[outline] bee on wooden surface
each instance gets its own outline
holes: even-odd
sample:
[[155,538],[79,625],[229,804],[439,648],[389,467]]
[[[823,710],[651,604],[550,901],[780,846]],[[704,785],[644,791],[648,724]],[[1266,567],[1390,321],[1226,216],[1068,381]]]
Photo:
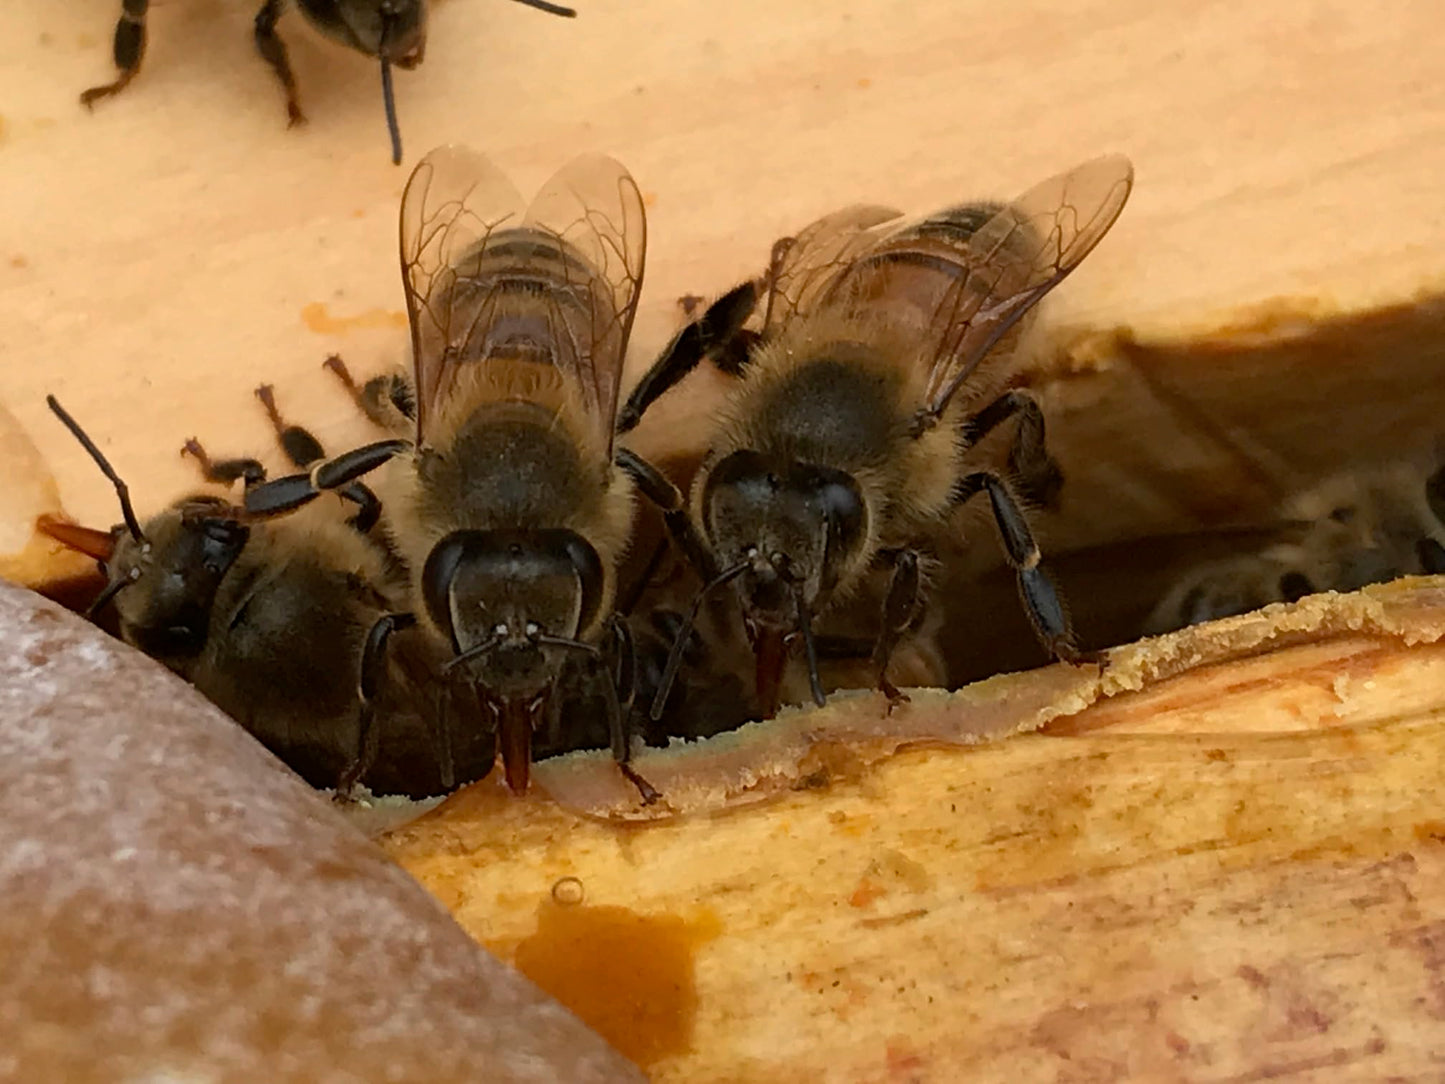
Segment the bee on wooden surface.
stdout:
[[[308,22],[324,36],[380,62],[383,97],[394,162],[401,163],[401,140],[395,112],[391,67],[412,69],[422,61],[425,49],[427,0],[296,0],[296,5]],[[122,0],[122,11],[114,33],[113,57],[120,74],[113,82],[85,90],[79,98],[88,109],[98,100],[118,93],[139,73],[146,48],[149,0]],[[277,23],[286,8],[285,0],[265,0],[254,19],[254,35],[257,51],[275,73],[285,93],[289,126],[305,122],[286,46],[276,31]],[[575,10],[542,0],[515,0],[538,10],[569,18],[576,16]]]
[[[385,672],[373,672],[359,691],[357,676],[368,633],[379,617],[399,607],[407,597],[404,571],[374,530],[380,507],[365,486],[353,485],[343,494],[359,506],[349,521],[321,505],[291,518],[261,522],[223,498],[202,494],[186,498],[141,524],[133,509],[127,488],[91,439],[52,396],[48,404],[116,487],[124,522],[107,533],[52,519],[40,524],[46,534],[100,561],[108,583],[91,607],[92,616],[113,604],[121,638],[187,679],[313,786],[348,791],[362,781],[376,794],[435,796],[487,774],[495,757],[490,733],[451,725],[471,715],[464,691],[439,686],[434,677],[441,662],[427,639],[414,632],[401,637]],[[266,472],[255,459],[211,461],[197,441],[186,444],[210,482],[262,484]],[[307,430],[282,423],[267,387],[260,390],[287,456],[299,464],[321,457],[322,448]],[[369,713],[379,718],[373,746],[364,748],[360,724],[363,696]]]
[[[607,699],[610,745],[622,771],[649,801],[656,794],[631,768],[624,706],[633,669],[626,625],[613,614],[618,564],[630,540],[634,486],[666,508],[680,505],[678,490],[644,460],[615,444],[619,381],[643,274],[646,223],[640,191],[624,167],[604,156],[583,156],[556,173],[527,208],[505,177],[484,158],[463,148],[443,147],[428,154],[409,180],[402,207],[401,256],[412,335],[414,375],[409,392],[373,396],[381,422],[414,409],[413,440],[370,445],[301,474],[251,488],[245,502],[252,513],[280,514],[402,455],[387,503],[398,546],[412,574],[411,596],[419,608],[391,619],[413,621],[452,654],[444,669],[475,687],[496,731],[507,783],[519,792],[528,786],[535,734],[564,703],[553,691],[566,668],[580,668]],[[362,673],[385,658],[389,625],[379,621]],[[367,389],[357,389],[359,404],[368,409]]]
[[[986,493],[1031,623],[1050,654],[1080,660],[1063,606],[1046,574],[1017,495],[1016,477],[1047,493],[1059,476],[1045,449],[1043,413],[1027,392],[998,390],[1032,307],[1087,255],[1119,216],[1132,186],[1132,167],[1123,157],[1106,157],[1043,182],[1009,205],[967,204],[900,225],[898,211],[874,206],[848,207],[775,244],[767,278],[729,291],[679,335],[639,384],[623,413],[624,426],[634,424],[648,404],[706,356],[737,357],[725,345],[740,329],[757,340],[737,362],[740,379],[720,412],[721,421],[690,493],[690,515],[668,519],[681,547],[708,581],[703,593],[734,582],[756,654],[756,689],[766,711],[774,710],[790,643],[801,640],[814,701],[824,703],[814,624],[854,595],[872,572],[885,571],[880,631],[870,640],[878,687],[894,702],[902,698],[886,673],[894,648],[919,622],[929,576],[928,543],[959,505]],[[1009,473],[985,466],[970,469],[964,455],[986,434],[1016,415]],[[761,331],[744,328],[762,294]]]
[[1279,540],[1256,552],[1207,562],[1177,581],[1146,620],[1144,634],[1155,635],[1194,624],[1249,612],[1274,602],[1296,600],[1310,594],[1327,591],[1346,592],[1409,575],[1445,573],[1445,466],[1422,470],[1416,462],[1397,462],[1342,472],[1290,497],[1280,506]]
[[[684,658],[688,668],[683,680],[673,683],[661,718],[652,721],[647,712],[659,688],[670,652],[680,632],[687,600],[694,591],[696,578],[689,568],[672,562],[658,573],[666,549],[658,549],[644,568],[630,578],[622,575],[614,614],[630,647],[629,685],[632,693],[621,698],[628,715],[626,729],[652,747],[665,747],[673,739],[696,740],[737,728],[759,717],[750,686],[743,683],[729,634],[735,623],[732,613],[709,614],[707,624],[695,623],[688,634]],[[613,693],[595,681],[589,668],[575,665],[575,658],[559,678],[552,702],[556,707],[533,733],[534,761],[579,750],[608,748],[612,742],[609,718]],[[377,426],[397,434],[415,425],[415,396],[409,380],[397,370],[358,383],[340,357],[331,356],[324,365],[337,376],[361,412]]]

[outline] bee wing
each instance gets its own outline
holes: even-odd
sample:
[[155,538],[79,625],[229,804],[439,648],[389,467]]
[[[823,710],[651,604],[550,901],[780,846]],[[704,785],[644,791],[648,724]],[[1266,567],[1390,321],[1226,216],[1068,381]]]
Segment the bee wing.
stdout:
[[791,237],[782,238],[774,244],[767,282],[767,301],[763,327],[765,333],[810,311],[829,283],[861,253],[874,246],[886,232],[880,227],[900,219],[902,211],[879,205],[855,204],[823,217]]
[[466,348],[476,331],[477,308],[457,286],[460,262],[498,232],[521,224],[523,200],[506,176],[485,157],[463,146],[449,145],[434,149],[421,160],[410,177],[403,197],[400,221],[400,256],[412,339],[418,443],[425,443],[428,423],[455,374],[456,366],[470,355]]
[[[931,328],[936,342],[923,413],[937,417],[998,340],[1035,304],[1075,268],[1107,232],[1121,212],[1132,188],[1133,168],[1127,157],[1115,155],[1095,159],[1039,184],[989,219],[953,249],[959,273],[935,310]],[[937,258],[934,244],[925,254]]]
[[611,448],[624,360],[644,274],[646,235],[645,210],[638,186],[626,168],[612,157],[592,153],[574,159],[545,184],[527,211],[525,226],[554,236],[561,244],[561,259],[552,258],[552,274],[557,283],[554,300],[554,322],[558,332],[567,334],[571,348],[559,352],[557,362],[576,383],[607,447]]

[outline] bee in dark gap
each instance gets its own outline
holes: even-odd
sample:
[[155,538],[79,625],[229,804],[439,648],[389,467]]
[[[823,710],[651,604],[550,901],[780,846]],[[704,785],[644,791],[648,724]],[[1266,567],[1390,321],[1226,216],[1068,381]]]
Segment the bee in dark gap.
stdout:
[[[391,70],[393,66],[409,70],[421,63],[425,52],[427,13],[426,0],[296,0],[296,5],[307,21],[324,36],[380,62],[383,98],[394,163],[400,163],[402,157],[401,138],[396,117]],[[85,90],[79,99],[89,109],[98,100],[116,94],[130,83],[140,71],[146,47],[149,0],[122,0],[122,11],[114,33],[113,57],[120,74],[113,82]],[[284,89],[289,127],[304,123],[305,119],[286,47],[275,28],[286,7],[285,0],[265,0],[254,19],[254,37],[257,50],[274,72]],[[542,0],[515,0],[544,12],[568,18],[576,17],[576,10]]]
[[384,664],[390,630],[414,621],[451,655],[443,670],[476,688],[497,737],[507,782],[517,792],[528,787],[536,733],[566,705],[554,689],[567,668],[580,668],[606,699],[610,747],[621,769],[647,801],[657,794],[631,767],[626,715],[635,667],[626,623],[613,614],[618,566],[631,538],[634,487],[666,509],[679,509],[682,497],[664,475],[615,441],[619,381],[643,275],[646,230],[641,192],[624,166],[604,156],[579,157],[549,180],[528,207],[491,162],[462,147],[442,147],[427,155],[409,181],[402,206],[401,259],[412,334],[414,377],[407,392],[385,379],[356,390],[359,405],[374,404],[384,425],[409,401],[415,416],[412,441],[383,441],[346,454],[304,473],[250,488],[245,507],[255,514],[283,514],[400,456],[386,503],[418,607],[378,621],[362,674]]
[[1216,619],[1246,613],[1274,602],[1292,602],[1310,594],[1327,591],[1346,592],[1409,575],[1445,573],[1445,464],[1423,469],[1418,463],[1402,461],[1344,471],[1293,495],[1281,504],[1277,528],[1278,540],[1258,551],[1203,563],[1179,580],[1160,601],[1145,623],[1144,634],[1153,635]]
[[[91,607],[92,616],[113,605],[121,638],[184,677],[313,786],[347,793],[360,781],[377,795],[435,796],[487,774],[495,756],[491,733],[452,725],[474,717],[467,690],[440,685],[435,677],[442,662],[429,639],[414,631],[398,637],[385,670],[369,673],[365,689],[358,689],[357,677],[368,633],[379,618],[404,604],[408,585],[405,570],[376,528],[380,507],[366,486],[354,484],[341,494],[358,507],[347,521],[323,505],[286,519],[260,521],[226,499],[202,493],[186,498],[141,524],[133,509],[127,488],[92,440],[52,397],[48,404],[115,486],[124,521],[108,533],[54,520],[41,522],[46,534],[99,560],[108,583]],[[210,482],[264,484],[265,470],[255,459],[211,460],[194,439],[185,446]],[[268,387],[260,393],[288,458],[298,465],[322,458],[322,447],[308,431],[282,422]],[[360,728],[364,694],[368,712],[380,720],[377,745],[363,758]]]
[[[824,703],[819,654],[864,650],[891,705],[903,698],[887,673],[895,649],[921,622],[930,576],[929,544],[960,505],[985,493],[1034,630],[1051,656],[1082,662],[1061,600],[1045,573],[1018,495],[1018,478],[1044,497],[1057,489],[1059,471],[1045,450],[1043,413],[1028,392],[1000,388],[1033,307],[1093,249],[1122,211],[1132,185],[1132,166],[1116,155],[1094,160],[1037,186],[1009,205],[969,203],[906,223],[892,208],[855,205],[775,244],[766,279],[742,284],[718,300],[677,336],[636,388],[622,413],[624,430],[704,356],[733,360],[739,378],[690,493],[690,516],[675,514],[668,521],[680,547],[707,580],[701,598],[725,584],[735,584],[756,658],[756,692],[766,712],[775,710],[788,653],[801,641],[813,700]],[[863,642],[824,644],[813,629],[880,569],[885,573],[880,628]],[[970,467],[966,455],[986,434],[1017,417],[1007,472],[988,466]],[[739,329],[756,339],[741,357],[726,346]],[[760,330],[746,326],[761,302]],[[676,650],[662,687],[682,662]]]

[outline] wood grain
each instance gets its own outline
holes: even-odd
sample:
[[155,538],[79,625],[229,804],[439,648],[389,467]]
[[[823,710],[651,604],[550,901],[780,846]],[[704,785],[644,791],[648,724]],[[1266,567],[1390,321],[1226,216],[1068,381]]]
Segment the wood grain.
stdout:
[[[797,793],[753,814],[627,831],[474,790],[432,836],[398,835],[392,850],[485,942],[543,974],[562,960],[601,959],[602,999],[639,998],[658,1011],[613,1037],[660,1080],[1367,1080],[1440,1076],[1445,950],[1438,782],[1445,753],[1440,650],[1344,640],[1271,676],[1251,670],[1141,695],[1134,710],[1069,735],[1036,736],[974,751],[909,752],[828,791]],[[1138,373],[1159,376],[1303,476],[1427,435],[1440,418],[1445,160],[1445,21],[1431,0],[1221,2],[877,0],[845,5],[588,0],[574,23],[491,0],[438,1],[426,65],[397,79],[408,161],[444,140],[476,144],[530,189],[575,152],[602,149],[628,162],[649,199],[649,274],[631,359],[635,373],[676,325],[679,294],[716,291],[757,267],[773,238],[841,204],[866,199],[920,209],[972,196],[1006,196],[1082,159],[1112,149],[1134,158],[1139,186],[1117,229],[1052,300],[1049,407],[1075,496],[1042,533],[1068,549],[1267,509],[1272,486],[1218,466],[1229,457],[1198,435],[1167,456],[1158,437],[1181,429]],[[286,132],[279,95],[250,46],[251,5],[234,0],[155,3],[146,71],[124,95],[86,115],[75,95],[107,77],[115,0],[13,0],[0,6],[0,399],[39,446],[70,512],[100,525],[115,519],[113,495],[42,405],[57,393],[127,473],[144,512],[195,485],[178,445],[195,434],[221,450],[270,451],[254,385],[275,382],[284,408],[339,448],[365,433],[318,363],[334,350],[366,373],[405,359],[394,229],[404,173],[387,162],[375,68],[284,22],[311,124]],[[664,444],[713,401],[706,380],[640,438]],[[1337,674],[1349,675],[1352,711],[1374,706],[1367,722],[1336,714]],[[586,902],[565,908],[550,887],[580,875]],[[1319,321],[1339,315],[1330,351],[1317,351]]]
[[[1303,607],[1334,606],[1339,620],[1307,635],[1289,631],[1298,608],[1276,607],[1279,640],[1226,664],[1207,647],[1207,628],[1142,645],[1160,660],[1194,660],[1185,673],[1154,678],[1029,734],[972,749],[906,751],[872,768],[782,796],[769,805],[627,828],[478,785],[389,839],[388,850],[446,904],[473,936],[518,965],[662,1081],[1323,1080],[1433,1079],[1441,1069],[1445,846],[1437,783],[1445,763],[1445,658],[1439,581],[1415,581]],[[561,983],[553,960],[595,956],[608,965]],[[628,1019],[618,1004],[675,1006],[662,1024]],[[1383,603],[1401,622],[1390,636],[1362,616]],[[608,941],[617,928],[628,930],[625,952]]]
[[[677,295],[717,290],[757,267],[773,238],[841,204],[867,198],[919,209],[970,196],[1011,194],[1086,157],[1116,149],[1136,160],[1139,188],[1115,232],[1058,294],[1054,317],[1063,331],[1128,325],[1147,339],[1171,339],[1270,299],[1345,311],[1412,297],[1441,283],[1445,211],[1437,187],[1445,168],[1445,87],[1437,77],[1445,26],[1431,0],[1146,3],[1140,0],[996,4],[972,0],[779,5],[761,0],[589,0],[571,22],[496,0],[437,2],[426,64],[397,80],[409,164],[428,146],[457,139],[485,149],[527,189],[580,150],[607,150],[630,164],[651,204],[648,283],[635,339],[634,365],[646,359],[675,324]],[[44,393],[58,393],[132,477],[143,507],[156,507],[196,481],[176,450],[192,434],[225,448],[271,451],[269,434],[249,392],[262,380],[278,384],[283,404],[339,447],[362,435],[345,399],[318,368],[326,353],[342,350],[362,372],[402,361],[405,347],[394,244],[397,201],[406,173],[388,163],[374,66],[314,38],[293,14],[284,23],[311,124],[287,132],[279,93],[250,45],[251,5],[237,0],[175,0],[153,6],[146,69],[124,94],[86,114],[75,96],[108,76],[115,0],[15,0],[0,7],[0,307],[0,399],[41,444],[69,509],[87,521],[115,518],[107,487],[43,408]]]

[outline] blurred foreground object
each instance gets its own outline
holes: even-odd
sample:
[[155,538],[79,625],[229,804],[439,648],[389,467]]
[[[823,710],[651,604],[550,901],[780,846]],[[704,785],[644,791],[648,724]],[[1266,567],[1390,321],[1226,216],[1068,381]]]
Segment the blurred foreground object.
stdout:
[[126,1080],[287,1081],[636,1081],[640,1076],[561,1008],[477,948],[404,874],[199,694],[151,661],[27,591],[0,584],[0,895],[8,902],[0,935],[0,1080],[89,1082]]
[[[600,789],[588,816],[480,784],[388,838],[386,845],[478,938],[564,1000],[659,1081],[825,1080],[1246,1079],[1317,1066],[1332,1079],[1419,1078],[1438,1065],[1439,914],[1445,905],[1445,823],[1438,800],[1445,745],[1445,581],[1409,579],[1346,596],[1322,595],[1114,650],[1102,679],[1060,666],[985,681],[952,695],[920,695],[884,722],[882,696],[867,693],[638,762],[687,813],[640,829],[607,823]],[[605,757],[578,755],[538,766],[541,786],[576,800],[585,776],[610,785]],[[899,748],[899,729],[985,739],[1040,725],[1044,731],[974,748]]]

